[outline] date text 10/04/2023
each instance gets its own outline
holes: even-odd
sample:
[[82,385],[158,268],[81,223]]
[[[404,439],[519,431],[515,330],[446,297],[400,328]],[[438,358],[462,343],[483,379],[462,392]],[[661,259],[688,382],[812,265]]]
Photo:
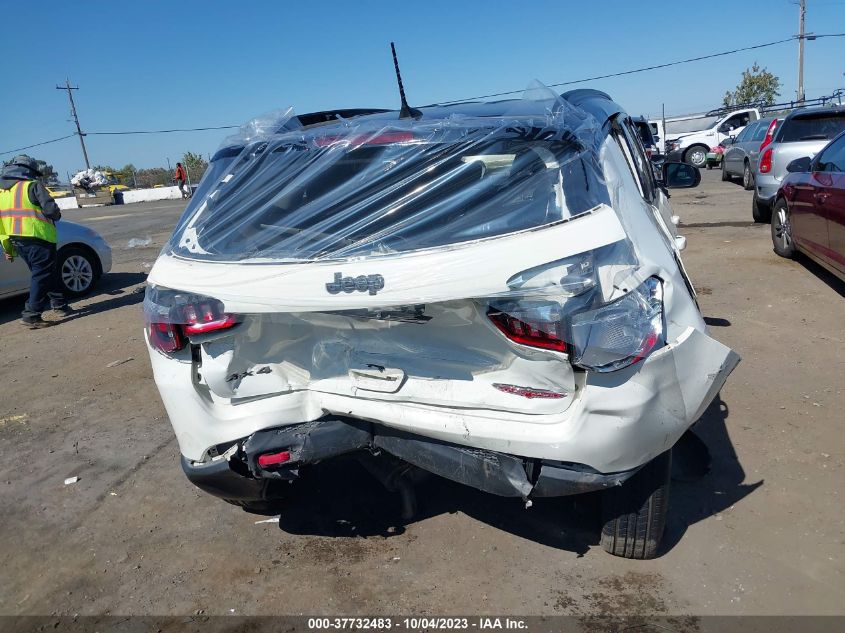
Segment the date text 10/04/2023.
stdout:
[[506,630],[527,630],[527,623],[523,620],[518,618],[502,617],[427,617],[404,617],[400,618],[380,617],[348,617],[308,618],[307,627],[312,630],[336,630],[340,629],[382,631],[392,630],[400,632],[407,631],[438,630]]

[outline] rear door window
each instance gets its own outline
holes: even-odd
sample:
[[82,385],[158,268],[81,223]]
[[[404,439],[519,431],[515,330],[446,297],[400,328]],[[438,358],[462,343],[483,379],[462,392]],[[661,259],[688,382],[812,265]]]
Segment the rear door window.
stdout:
[[749,139],[754,132],[758,126],[755,124],[750,126],[749,126],[744,129],[740,133],[736,138],[735,143],[740,143],[745,141]]
[[762,142],[766,135],[769,126],[771,122],[769,121],[765,121],[761,123],[756,125],[753,132],[752,136],[747,140],[758,142]]
[[784,123],[781,129],[779,141],[784,143],[819,140],[828,140],[832,139],[845,130],[845,112],[819,113],[795,116]]

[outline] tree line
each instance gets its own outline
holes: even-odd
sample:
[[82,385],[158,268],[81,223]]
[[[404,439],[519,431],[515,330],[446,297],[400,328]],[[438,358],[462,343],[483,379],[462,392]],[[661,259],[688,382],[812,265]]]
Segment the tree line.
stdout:
[[[112,174],[119,183],[129,187],[150,188],[158,185],[169,186],[174,183],[175,166],[170,169],[163,167],[158,167],[138,169],[131,163],[118,168],[108,165],[99,165],[93,168],[103,172]],[[208,162],[201,155],[186,151],[181,160],[182,164],[185,168],[192,184],[198,183],[208,167]]]

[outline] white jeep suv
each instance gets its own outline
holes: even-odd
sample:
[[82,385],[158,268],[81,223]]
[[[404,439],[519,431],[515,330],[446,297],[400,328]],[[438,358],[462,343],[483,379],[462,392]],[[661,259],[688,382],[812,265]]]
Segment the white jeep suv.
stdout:
[[665,164],[663,183],[657,183],[629,117],[606,94],[590,89],[532,99],[427,107],[404,119],[395,111],[344,111],[296,116],[291,113],[254,121],[224,143],[150,274],[145,302],[146,334],[154,376],[177,437],[186,474],[201,489],[250,509],[277,498],[305,467],[337,455],[356,452],[368,459],[397,460],[494,494],[529,499],[605,489],[602,546],[616,555],[642,559],[656,555],[666,516],[671,449],[714,398],[739,357],[708,335],[679,256],[684,238],[677,236],[663,186],[696,186],[700,177],[694,166]]

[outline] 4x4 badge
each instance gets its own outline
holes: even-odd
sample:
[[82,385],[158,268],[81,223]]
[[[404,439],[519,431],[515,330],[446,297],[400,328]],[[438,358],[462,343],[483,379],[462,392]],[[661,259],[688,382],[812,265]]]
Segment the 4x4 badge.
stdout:
[[342,277],[342,273],[334,273],[334,281],[326,284],[327,291],[331,294],[337,294],[342,291],[347,293],[351,293],[355,291],[364,292],[368,291],[370,295],[376,295],[378,291],[384,288],[384,279],[380,274],[362,275],[355,277]]

